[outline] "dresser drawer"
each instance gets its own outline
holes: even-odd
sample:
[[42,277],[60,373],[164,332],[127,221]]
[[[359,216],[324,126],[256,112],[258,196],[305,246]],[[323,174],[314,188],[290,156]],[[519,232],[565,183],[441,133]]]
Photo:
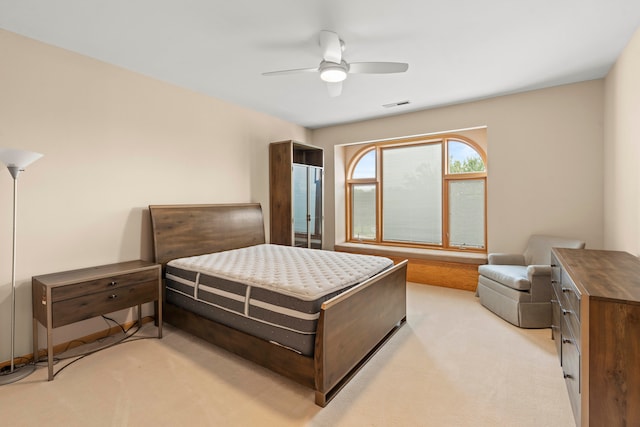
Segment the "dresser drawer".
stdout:
[[561,308],[558,297],[554,290],[553,297],[551,302],[552,314],[552,321],[551,325],[552,333],[552,337],[556,346],[557,354],[560,359],[561,364],[561,325],[562,319]]
[[579,348],[571,337],[563,335],[562,344],[562,368],[572,409],[577,425],[580,425],[580,415],[581,411],[580,366],[581,360]]
[[565,270],[562,270],[562,278],[560,284],[560,290],[562,294],[562,298],[563,306],[573,311],[577,318],[579,322],[580,319],[580,295],[575,285],[571,279],[567,274]]
[[[52,323],[54,328],[93,317],[127,308],[150,301],[158,300],[158,281],[156,279],[147,282],[124,286],[113,286],[112,288],[98,292],[53,302],[53,308]],[[137,275],[140,273],[133,273]]]
[[63,300],[100,292],[105,291],[117,290],[123,287],[147,282],[155,280],[157,282],[159,279],[159,269],[152,269],[125,274],[117,274],[79,283],[75,283],[63,286],[59,286],[51,288],[51,298],[54,303]]
[[[566,271],[556,264],[552,264],[551,273],[551,280],[552,286],[558,297],[558,300],[562,306],[575,312],[579,321],[580,318],[580,294],[575,285],[567,274]],[[557,262],[554,257],[551,262]]]
[[551,280],[552,284],[557,285],[555,284],[560,284],[562,280],[562,269],[559,264],[553,253],[551,256]]
[[575,342],[579,348],[581,344],[581,333],[580,322],[575,312],[568,308],[562,307],[561,310],[562,323],[561,324],[563,338],[570,339]]

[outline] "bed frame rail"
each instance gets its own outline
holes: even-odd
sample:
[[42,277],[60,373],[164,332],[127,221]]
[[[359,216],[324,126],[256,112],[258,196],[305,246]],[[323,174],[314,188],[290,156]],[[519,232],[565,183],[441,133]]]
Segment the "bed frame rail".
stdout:
[[[406,275],[407,263],[406,259],[385,272],[374,277],[324,303],[321,309],[317,332],[314,357],[315,361],[316,405],[325,406],[333,397],[377,351],[406,320]],[[353,315],[356,313],[366,313],[366,315]]]

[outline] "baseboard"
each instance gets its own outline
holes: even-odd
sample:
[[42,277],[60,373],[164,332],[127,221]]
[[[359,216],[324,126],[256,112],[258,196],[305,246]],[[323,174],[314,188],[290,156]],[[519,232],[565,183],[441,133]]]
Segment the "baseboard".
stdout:
[[[83,337],[75,338],[74,340],[54,345],[53,349],[54,355],[58,354],[73,348],[105,338],[106,336],[110,336],[122,332],[122,328],[119,326],[114,326],[91,334]],[[33,353],[21,356],[17,356],[13,359],[15,364],[20,365],[27,363],[31,363],[33,360]],[[137,320],[122,323],[122,327],[126,330],[136,324]],[[154,316],[147,316],[142,319],[142,323],[144,324],[155,321]],[[38,355],[39,360],[48,355],[46,349],[40,349]],[[12,361],[8,360],[6,361],[0,362],[0,369],[10,365]]]

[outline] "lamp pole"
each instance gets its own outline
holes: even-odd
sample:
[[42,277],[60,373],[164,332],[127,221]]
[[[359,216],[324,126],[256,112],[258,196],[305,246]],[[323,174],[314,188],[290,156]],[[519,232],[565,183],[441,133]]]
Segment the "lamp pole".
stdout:
[[33,364],[25,365],[18,368],[15,367],[15,308],[17,241],[17,205],[18,183],[18,175],[30,164],[42,157],[42,154],[20,150],[8,149],[0,148],[0,161],[4,162],[14,180],[13,195],[13,231],[12,254],[11,299],[11,351],[10,372],[0,374],[0,385],[10,384],[19,380],[31,374],[35,369],[35,359]]
[[12,290],[11,315],[11,364],[10,373],[14,373],[15,363],[14,365],[15,345],[15,293],[16,271],[17,234],[17,188],[18,190],[17,182],[17,178],[20,171],[18,167],[10,167],[8,168],[13,178],[13,232],[12,255],[12,274],[11,278]]

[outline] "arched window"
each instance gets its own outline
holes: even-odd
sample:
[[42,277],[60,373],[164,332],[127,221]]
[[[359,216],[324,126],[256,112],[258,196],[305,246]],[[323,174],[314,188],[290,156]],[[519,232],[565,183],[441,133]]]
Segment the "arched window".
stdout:
[[374,146],[364,150],[359,153],[354,160],[352,170],[350,174],[351,211],[352,213],[350,221],[353,239],[360,241],[377,241],[377,191],[377,151]]
[[347,241],[374,243],[448,249],[459,249],[485,251],[486,247],[486,156],[481,147],[469,139],[461,136],[449,135],[431,139],[404,140],[374,144],[364,148],[353,157],[348,166],[347,175]]

